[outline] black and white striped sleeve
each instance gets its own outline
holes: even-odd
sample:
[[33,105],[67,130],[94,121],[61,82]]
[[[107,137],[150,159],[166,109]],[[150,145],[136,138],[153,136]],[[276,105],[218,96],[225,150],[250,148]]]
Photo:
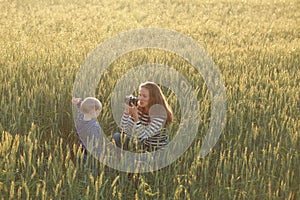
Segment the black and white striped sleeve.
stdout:
[[164,118],[160,118],[156,117],[158,118],[153,118],[147,126],[143,125],[142,124],[140,121],[137,122],[135,130],[136,134],[138,137],[138,139],[142,141],[142,140],[147,139],[147,138],[157,134],[158,133],[162,130],[164,125],[165,120]]
[[124,113],[122,116],[120,124],[121,132],[123,132],[128,133],[128,134],[132,132],[132,128],[134,125],[134,121],[133,123],[132,117],[127,114]]

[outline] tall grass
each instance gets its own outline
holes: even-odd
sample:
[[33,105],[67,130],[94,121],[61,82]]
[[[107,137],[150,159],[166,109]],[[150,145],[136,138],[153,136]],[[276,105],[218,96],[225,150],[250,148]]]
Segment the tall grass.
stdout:
[[[263,2],[249,1],[193,1],[188,3],[179,0],[162,3],[158,1],[71,1],[63,0],[41,1],[32,0],[22,1],[0,1],[0,75],[1,79],[0,156],[0,199],[295,199],[299,198],[300,173],[299,168],[300,97],[299,93],[300,39],[299,21],[300,15],[300,4],[297,0],[287,1],[268,0]],[[205,158],[197,158],[204,136],[209,124],[210,110],[209,94],[202,79],[187,62],[175,55],[157,50],[135,51],[121,57],[112,64],[99,84],[96,95],[105,104],[99,120],[108,137],[116,131],[116,124],[113,120],[110,105],[111,93],[118,79],[131,67],[146,63],[155,62],[172,66],[185,75],[197,91],[201,114],[200,126],[195,140],[187,151],[176,161],[163,169],[149,173],[139,174],[129,174],[109,168],[91,158],[85,164],[79,161],[83,156],[74,133],[74,125],[70,100],[76,73],[88,54],[102,41],[122,31],[142,27],[160,27],[176,30],[193,38],[207,50],[220,70],[225,84],[227,96],[227,118],[226,125],[217,144]],[[164,88],[169,101],[173,107],[177,121],[172,127],[174,131],[180,120],[180,110],[177,99],[172,92]],[[91,169],[88,163],[95,163],[97,171]]]

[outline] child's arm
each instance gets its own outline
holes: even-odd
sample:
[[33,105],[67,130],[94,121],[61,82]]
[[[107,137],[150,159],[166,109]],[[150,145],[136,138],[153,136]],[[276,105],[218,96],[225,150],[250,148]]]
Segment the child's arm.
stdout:
[[77,98],[73,97],[72,100],[72,104],[76,106],[77,106],[78,116],[77,115],[77,120],[83,119],[83,113],[81,113],[80,108],[82,101],[82,99],[81,98]]
[[73,97],[72,99],[72,103],[75,105],[80,106],[81,100],[81,98],[77,98]]

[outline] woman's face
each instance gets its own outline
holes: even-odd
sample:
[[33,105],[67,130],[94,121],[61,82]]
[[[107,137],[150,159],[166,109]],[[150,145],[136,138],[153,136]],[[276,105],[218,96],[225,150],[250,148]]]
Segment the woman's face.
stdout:
[[142,87],[140,90],[139,97],[138,95],[139,102],[139,106],[144,108],[148,106],[149,104],[149,97],[150,99],[149,94],[149,90],[145,88]]

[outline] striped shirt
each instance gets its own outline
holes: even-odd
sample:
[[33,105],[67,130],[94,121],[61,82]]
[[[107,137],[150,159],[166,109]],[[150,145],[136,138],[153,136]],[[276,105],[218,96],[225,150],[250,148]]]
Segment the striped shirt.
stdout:
[[146,114],[142,113],[140,113],[140,111],[138,116],[139,120],[135,123],[133,117],[130,116],[124,113],[122,116],[120,125],[121,129],[121,131],[132,136],[136,136],[139,140],[140,141],[145,141],[149,140],[150,141],[157,137],[164,128],[165,118],[159,117],[150,118],[150,116]]

